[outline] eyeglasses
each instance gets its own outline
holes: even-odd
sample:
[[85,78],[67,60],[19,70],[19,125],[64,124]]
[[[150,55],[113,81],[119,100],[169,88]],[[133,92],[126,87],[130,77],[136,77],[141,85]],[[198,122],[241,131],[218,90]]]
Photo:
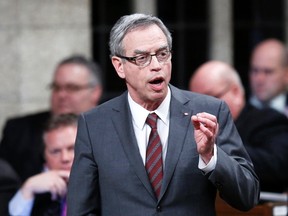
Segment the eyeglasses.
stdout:
[[152,56],[156,56],[157,59],[159,63],[163,63],[167,61],[171,56],[171,52],[173,51],[167,49],[161,50],[157,51],[155,54],[145,53],[147,54],[142,54],[132,57],[130,57],[118,55],[116,56],[119,57],[128,61],[136,65],[141,67],[145,67],[149,65],[151,63],[152,57]]
[[90,84],[82,85],[71,84],[63,85],[62,86],[55,83],[51,83],[48,87],[49,87],[49,89],[55,92],[59,92],[63,90],[68,93],[75,93],[85,89],[88,89],[93,87],[94,86]]

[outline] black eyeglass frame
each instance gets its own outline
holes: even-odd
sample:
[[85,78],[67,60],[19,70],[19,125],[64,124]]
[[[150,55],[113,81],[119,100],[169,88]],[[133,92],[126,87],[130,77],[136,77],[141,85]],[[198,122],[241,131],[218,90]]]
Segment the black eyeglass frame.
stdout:
[[[143,54],[139,54],[138,56],[131,57],[119,55],[115,55],[118,57],[126,60],[129,61],[129,62],[141,67],[145,67],[149,65],[151,63],[153,55],[154,56],[156,57],[158,62],[161,63],[165,62],[170,58],[172,54],[172,50],[166,49],[162,50],[158,50],[156,53],[152,54],[148,53]],[[150,56],[149,60],[142,65],[137,63],[136,59],[140,57],[142,57],[143,56],[148,56],[146,57]],[[162,52],[164,51],[167,51],[167,55],[168,55],[166,59],[163,61],[159,61],[159,58],[158,60],[157,55],[161,53]]]

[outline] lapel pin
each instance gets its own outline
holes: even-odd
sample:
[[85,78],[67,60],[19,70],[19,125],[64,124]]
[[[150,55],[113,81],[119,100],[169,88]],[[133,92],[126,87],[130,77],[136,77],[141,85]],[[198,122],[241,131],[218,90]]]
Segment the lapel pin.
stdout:
[[188,113],[186,112],[183,114],[186,116],[188,116]]

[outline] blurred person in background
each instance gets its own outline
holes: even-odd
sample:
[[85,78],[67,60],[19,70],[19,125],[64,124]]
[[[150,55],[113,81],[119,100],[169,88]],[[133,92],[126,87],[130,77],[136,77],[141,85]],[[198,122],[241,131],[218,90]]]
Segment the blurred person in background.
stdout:
[[228,104],[230,110],[241,138],[246,149],[249,154],[254,165],[255,171],[259,178],[260,182],[260,187],[262,191],[277,192],[282,192],[287,191],[288,187],[288,139],[288,119],[282,114],[270,108],[263,109],[259,109],[245,102],[245,92],[240,78],[236,70],[226,63],[218,61],[208,61],[199,67],[191,77],[189,85],[189,90],[195,92],[213,96],[223,100]]
[[42,112],[34,113],[29,115],[8,119],[3,131],[3,137],[0,144],[0,157],[6,160],[13,168],[22,180],[23,182],[29,177],[38,173],[41,172],[43,163],[43,142],[42,138],[44,125],[51,116],[67,113],[72,113],[79,114],[89,110],[96,106],[99,102],[102,94],[101,71],[100,67],[94,62],[80,55],[73,55],[61,61],[56,67],[52,82],[49,86],[51,90],[50,103],[50,110]]
[[43,141],[44,139],[44,155],[45,161],[42,173],[29,177],[24,183],[20,189],[11,200],[9,204],[9,215],[14,216],[24,216],[33,215],[37,216],[41,215],[66,216],[66,201],[67,185],[72,164],[74,157],[74,148],[77,130],[77,124],[78,116],[74,114],[60,114],[62,115],[53,116],[44,130]]
[[287,50],[284,43],[276,39],[271,38],[263,41],[258,44],[255,48],[252,53],[250,65],[250,73],[249,73],[251,92],[250,103],[256,107],[262,109],[260,108],[270,107],[284,114],[288,117],[288,55]]

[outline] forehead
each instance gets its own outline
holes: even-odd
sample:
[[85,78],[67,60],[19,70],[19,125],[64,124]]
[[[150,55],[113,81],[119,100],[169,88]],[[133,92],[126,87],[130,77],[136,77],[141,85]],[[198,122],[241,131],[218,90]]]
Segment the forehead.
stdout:
[[268,66],[277,65],[281,66],[282,65],[283,55],[282,51],[279,47],[271,46],[266,46],[268,45],[255,49],[257,50],[253,53],[252,64],[257,65],[264,65]]
[[135,50],[144,51],[152,51],[161,47],[168,46],[167,38],[166,37],[162,30],[155,24],[149,26],[141,27],[134,29],[126,34],[123,40],[123,46],[126,52],[134,52]]
[[69,64],[65,64],[58,67],[54,75],[54,82],[61,83],[81,83],[85,82],[89,80],[89,71],[85,66],[77,64],[71,64],[73,63]]
[[67,126],[63,126],[49,131],[44,133],[45,147],[48,148],[59,148],[64,147],[67,145],[74,144],[76,138],[77,130],[77,126],[75,125],[71,125]]

